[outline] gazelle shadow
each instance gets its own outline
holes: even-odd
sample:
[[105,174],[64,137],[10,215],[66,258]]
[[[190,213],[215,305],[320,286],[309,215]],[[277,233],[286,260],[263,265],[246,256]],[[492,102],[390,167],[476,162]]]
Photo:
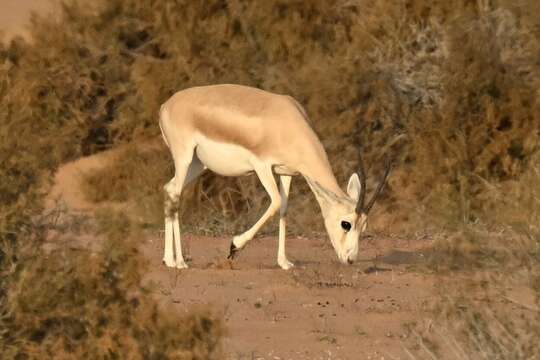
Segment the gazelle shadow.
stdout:
[[396,250],[394,249],[385,254],[381,256],[376,257],[373,261],[374,261],[390,265],[411,265],[425,263],[428,258],[426,251],[408,251]]
[[364,271],[364,273],[369,274],[379,272],[391,271],[392,267],[385,267],[381,265],[390,265],[394,266],[405,265],[417,265],[426,263],[429,257],[428,251],[406,251],[393,249],[387,253],[368,259],[360,260],[360,262],[370,262],[374,265],[367,267]]

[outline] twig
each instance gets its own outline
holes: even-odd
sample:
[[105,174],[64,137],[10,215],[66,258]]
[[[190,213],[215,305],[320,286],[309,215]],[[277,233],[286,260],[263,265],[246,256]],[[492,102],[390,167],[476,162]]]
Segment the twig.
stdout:
[[417,359],[409,350],[402,342],[402,347],[405,352],[412,360],[416,360]]
[[540,312],[540,309],[534,306],[525,304],[511,298],[503,295],[503,298],[526,309],[533,311]]

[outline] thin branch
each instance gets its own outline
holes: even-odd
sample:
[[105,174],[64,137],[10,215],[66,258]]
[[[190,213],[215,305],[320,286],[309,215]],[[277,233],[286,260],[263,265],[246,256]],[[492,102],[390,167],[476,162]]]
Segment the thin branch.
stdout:
[[540,312],[540,309],[535,306],[531,305],[528,305],[511,298],[503,295],[502,297],[507,300],[526,309],[537,312]]

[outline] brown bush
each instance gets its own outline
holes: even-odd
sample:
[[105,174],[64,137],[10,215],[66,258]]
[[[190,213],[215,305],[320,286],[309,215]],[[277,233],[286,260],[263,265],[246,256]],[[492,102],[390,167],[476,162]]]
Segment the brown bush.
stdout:
[[129,235],[131,226],[129,220],[118,212],[102,211],[96,218],[99,224],[99,232],[105,239],[97,252],[78,247],[75,241],[69,242],[70,246],[59,246],[47,253],[40,247],[35,247],[40,240],[22,236],[17,241],[28,242],[27,246],[20,246],[16,266],[9,282],[5,284],[6,297],[2,301],[0,348],[3,358],[64,358],[68,359],[91,358],[124,358],[221,359],[220,339],[223,331],[221,320],[209,311],[195,311],[183,317],[164,313],[153,300],[148,290],[140,287],[140,269],[144,266],[136,247],[136,239]]

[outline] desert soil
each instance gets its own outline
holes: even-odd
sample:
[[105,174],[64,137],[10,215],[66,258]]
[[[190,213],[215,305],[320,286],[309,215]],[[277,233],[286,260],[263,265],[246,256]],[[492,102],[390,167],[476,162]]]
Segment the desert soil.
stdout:
[[[277,237],[256,238],[231,262],[226,260],[227,251],[231,240],[230,236],[213,238],[184,233],[183,240],[192,259],[187,270],[169,269],[161,263],[163,248],[162,233],[158,231],[143,236],[139,248],[149,262],[143,281],[152,289],[152,294],[165,310],[182,314],[199,307],[209,307],[223,316],[227,330],[223,346],[227,359],[406,359],[414,343],[406,328],[407,324],[423,319],[425,306],[432,294],[433,280],[417,268],[423,261],[427,241],[410,241],[373,235],[362,239],[360,260],[352,266],[340,265],[327,239],[291,238],[287,242],[288,257],[297,266],[288,272],[280,269],[276,266]],[[91,216],[97,206],[85,200],[80,188],[81,174],[104,165],[111,159],[114,152],[109,151],[72,162],[61,167],[57,173],[50,199],[55,198],[65,204],[69,212]],[[71,240],[89,247],[95,247],[100,240],[93,235],[85,234]]]
[[58,6],[58,2],[54,0],[0,0],[0,34],[2,34],[4,39],[8,40],[19,34],[20,35],[28,39],[28,25],[29,25],[32,13],[41,14],[41,15],[54,13],[57,6]]

